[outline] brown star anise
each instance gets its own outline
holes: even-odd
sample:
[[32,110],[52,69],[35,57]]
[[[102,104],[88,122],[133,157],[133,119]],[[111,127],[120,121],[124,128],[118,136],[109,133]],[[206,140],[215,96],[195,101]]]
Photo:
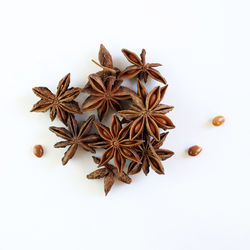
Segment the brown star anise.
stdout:
[[97,129],[100,135],[105,141],[93,143],[90,145],[96,148],[102,148],[106,149],[103,154],[100,162],[98,166],[103,166],[107,163],[113,158],[116,165],[119,173],[123,171],[126,159],[129,159],[136,162],[140,162],[140,156],[135,152],[135,147],[143,143],[143,140],[132,140],[126,139],[130,128],[130,124],[129,124],[123,128],[121,123],[119,119],[116,115],[113,115],[111,124],[109,129],[101,123],[94,122]]
[[173,106],[164,105],[159,103],[163,99],[167,86],[161,88],[158,86],[156,87],[148,94],[145,87],[138,78],[137,91],[137,95],[132,93],[131,95],[133,102],[129,110],[125,110],[119,111],[120,116],[122,116],[127,121],[132,121],[130,131],[130,139],[132,140],[136,138],[144,132],[144,128],[146,128],[148,134],[155,138],[158,142],[160,139],[160,135],[159,128],[165,129],[171,129],[176,128],[172,122],[165,114],[172,110]]
[[49,128],[50,130],[58,136],[66,140],[67,141],[62,141],[55,144],[54,147],[57,148],[63,148],[67,146],[70,146],[65,153],[63,159],[62,157],[62,161],[63,165],[67,164],[67,163],[74,155],[78,147],[79,146],[83,148],[84,150],[89,151],[93,153],[95,153],[95,151],[91,145],[90,146],[91,143],[99,141],[100,139],[99,135],[95,134],[88,134],[93,124],[95,118],[94,114],[90,116],[87,121],[83,122],[83,123],[80,128],[78,128],[78,124],[73,115],[69,115],[68,118],[67,124],[68,128],[68,130],[62,127],[55,127],[53,126]]
[[[103,168],[100,168],[87,175],[87,178],[90,179],[99,179],[104,178],[104,187],[105,195],[107,195],[114,183],[115,179],[116,176],[118,180],[123,182],[127,184],[130,184],[132,180],[131,179],[123,170],[120,174],[117,170],[117,168],[110,164],[106,163]],[[100,158],[94,157],[92,156],[93,159],[96,164],[99,164],[100,162]]]
[[98,75],[104,78],[110,76],[110,75],[115,76],[118,74],[119,74],[120,70],[116,67],[113,66],[113,62],[112,57],[108,50],[107,50],[103,44],[101,44],[100,47],[98,57],[100,63],[98,63],[94,60],[92,60],[92,61],[103,69],[102,71],[97,72]]
[[131,162],[128,168],[128,174],[134,174],[138,173],[142,168],[145,175],[149,174],[149,169],[150,165],[151,167],[156,173],[160,174],[164,174],[164,168],[161,162],[171,157],[171,156],[175,153],[171,151],[166,149],[160,149],[160,148],[163,144],[167,136],[168,132],[165,133],[161,133],[160,136],[160,140],[158,141],[157,142],[154,138],[151,142],[148,135],[147,137],[146,135],[145,141],[143,144],[138,146],[137,152],[140,157],[141,161],[141,163],[135,162]]
[[52,121],[54,120],[57,115],[60,120],[65,124],[67,123],[68,114],[81,114],[80,109],[78,103],[74,99],[80,94],[81,90],[80,88],[72,88],[74,87],[69,88],[70,78],[70,74],[68,74],[63,78],[61,79],[58,85],[56,94],[54,94],[46,87],[36,87],[32,89],[37,96],[42,99],[36,103],[32,108],[31,112],[45,112],[50,109],[50,117]]
[[158,63],[146,63],[145,61],[145,57],[146,53],[145,49],[142,49],[142,51],[140,55],[141,59],[134,53],[126,49],[122,49],[123,54],[124,54],[128,61],[132,63],[134,65],[129,66],[118,75],[118,78],[123,79],[132,78],[138,75],[139,79],[143,78],[145,83],[147,82],[148,75],[152,78],[156,80],[165,84],[167,83],[166,79],[161,75],[159,71],[153,68],[153,67],[157,67],[162,65]]
[[103,80],[102,77],[96,74],[89,75],[89,82],[90,84],[86,86],[82,91],[90,94],[87,98],[82,105],[82,112],[87,111],[98,109],[98,115],[100,122],[107,113],[110,107],[115,111],[123,109],[119,101],[131,98],[130,93],[134,92],[126,87],[121,86],[123,80],[116,80],[116,77],[110,76]]
[[[106,78],[110,76],[114,76],[116,78],[120,71],[118,68],[113,66],[113,62],[112,57],[108,50],[105,48],[103,44],[101,44],[100,47],[98,56],[99,62],[99,63],[92,59],[92,63],[93,62],[97,65],[102,68],[102,70],[97,72],[96,74],[101,77],[104,82]],[[90,87],[90,83],[89,79],[85,86],[86,87],[82,89],[83,93],[85,89]]]

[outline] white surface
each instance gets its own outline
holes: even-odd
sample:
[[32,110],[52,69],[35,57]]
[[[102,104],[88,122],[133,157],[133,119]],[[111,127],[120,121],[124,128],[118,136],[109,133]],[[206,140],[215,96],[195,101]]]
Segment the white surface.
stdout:
[[[155,1],[49,1],[5,1],[0,3],[1,44],[0,48],[1,88],[1,118],[0,215],[0,250],[104,249],[177,250],[219,250],[250,249],[249,235],[250,231],[249,169],[250,165],[249,100],[250,91],[249,70],[249,1],[203,1],[199,0]],[[60,140],[47,130],[51,123],[48,114],[33,114],[28,112],[37,100],[30,89],[34,86],[45,85],[54,91],[58,82],[66,73],[71,72],[72,86],[83,86],[89,74],[99,69],[89,60],[97,57],[100,42],[104,44],[112,53],[115,63],[123,68],[128,64],[119,49],[126,48],[139,53],[142,47],[146,48],[148,61],[159,62],[164,65],[160,70],[166,76],[169,85],[165,102],[176,107],[170,116],[176,124],[176,129],[169,134],[166,147],[176,152],[175,156],[164,163],[166,167],[166,176],[159,176],[152,172],[146,177],[142,174],[134,177],[131,185],[115,184],[108,197],[104,197],[102,180],[90,181],[84,176],[95,168],[89,153],[79,150],[75,158],[65,167],[60,166],[64,149],[54,149],[53,144]],[[187,157],[185,150],[194,143],[203,146],[203,152],[196,158]],[[45,156],[39,160],[32,155],[32,146],[39,143],[45,146]],[[217,115],[224,115],[227,120],[223,126],[216,128],[211,126],[209,120]],[[148,87],[152,88],[156,82],[149,82]],[[59,121],[52,124],[59,125]]]

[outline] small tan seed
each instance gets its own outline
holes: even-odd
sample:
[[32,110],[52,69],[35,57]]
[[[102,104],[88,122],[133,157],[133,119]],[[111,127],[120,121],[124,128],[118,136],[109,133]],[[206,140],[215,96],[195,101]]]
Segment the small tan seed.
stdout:
[[215,126],[219,126],[222,125],[225,121],[225,120],[224,116],[217,116],[212,120],[212,124]]
[[42,146],[40,145],[36,145],[33,147],[33,151],[34,155],[38,157],[39,158],[43,156],[44,151]]
[[188,154],[191,156],[197,156],[202,150],[203,149],[199,146],[197,145],[193,145],[195,146],[190,147],[188,151]]

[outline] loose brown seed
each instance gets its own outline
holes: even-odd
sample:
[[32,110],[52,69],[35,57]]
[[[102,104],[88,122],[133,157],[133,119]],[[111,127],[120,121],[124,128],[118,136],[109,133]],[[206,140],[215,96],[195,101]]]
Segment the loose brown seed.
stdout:
[[212,120],[212,124],[215,126],[219,126],[222,125],[225,121],[225,120],[224,116],[217,116]]
[[188,154],[191,156],[197,156],[202,150],[203,149],[199,146],[197,145],[193,145],[195,146],[190,147],[188,151]]
[[43,156],[44,151],[42,146],[40,145],[35,145],[33,148],[33,152],[35,156],[39,157],[39,158]]

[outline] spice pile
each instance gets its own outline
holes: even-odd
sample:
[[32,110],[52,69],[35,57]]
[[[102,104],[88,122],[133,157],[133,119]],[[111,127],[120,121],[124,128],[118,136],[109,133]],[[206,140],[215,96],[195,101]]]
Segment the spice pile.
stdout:
[[[31,112],[45,112],[50,110],[50,117],[52,122],[57,116],[65,126],[63,127],[50,127],[49,130],[64,140],[54,144],[54,148],[61,148],[68,147],[62,159],[62,164],[65,165],[74,155],[78,147],[95,154],[95,149],[105,149],[101,158],[93,157],[98,169],[88,175],[87,179],[97,179],[104,178],[104,189],[106,196],[113,185],[115,178],[127,184],[131,183],[131,179],[129,175],[137,174],[142,170],[146,176],[149,173],[150,167],[158,174],[164,174],[164,169],[162,162],[174,154],[172,151],[161,148],[167,136],[168,132],[160,132],[160,129],[166,130],[175,128],[174,123],[165,115],[173,109],[173,107],[161,103],[167,88],[167,84],[165,78],[154,68],[162,65],[158,63],[146,63],[146,51],[143,49],[139,57],[134,53],[126,49],[121,50],[127,60],[132,64],[122,71],[113,65],[112,57],[107,49],[101,44],[99,52],[99,63],[93,60],[93,62],[100,66],[102,70],[94,74],[89,75],[87,84],[82,88],[69,87],[70,81],[70,73],[61,79],[58,85],[56,94],[53,94],[47,87],[37,87],[33,88],[33,92],[41,99],[32,108]],[[81,124],[77,123],[74,114],[79,114],[92,110],[97,110],[99,122],[95,122],[95,117],[93,114]],[[166,85],[162,87],[158,86],[148,93],[145,86],[142,82],[146,83],[149,77]],[[129,79],[137,77],[137,94],[128,87],[123,86],[123,79]],[[105,126],[102,121],[107,114],[109,110],[117,113],[113,115],[109,128]],[[88,93],[88,97],[84,101],[81,106],[74,99],[82,92]],[[130,100],[130,106],[128,110],[123,109],[123,100]],[[93,125],[97,128],[98,133],[89,133]],[[125,161],[130,161],[129,167],[125,171]],[[110,159],[114,159],[115,167],[109,163]]]

